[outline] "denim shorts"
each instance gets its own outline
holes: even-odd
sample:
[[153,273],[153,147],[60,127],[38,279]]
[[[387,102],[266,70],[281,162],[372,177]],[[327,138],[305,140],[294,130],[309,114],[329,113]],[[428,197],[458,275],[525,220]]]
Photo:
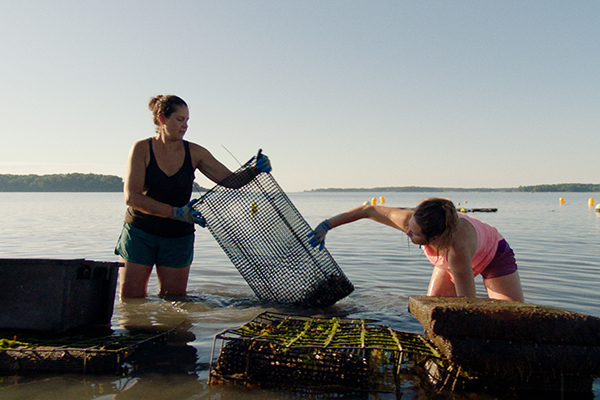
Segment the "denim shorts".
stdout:
[[150,234],[128,224],[124,225],[115,249],[115,254],[120,256],[128,262],[151,266],[157,266],[175,268],[183,268],[191,264],[193,259],[194,239],[194,234],[189,235],[177,238],[165,238]]
[[487,279],[499,277],[511,274],[517,271],[517,266],[513,251],[504,239],[498,242],[498,248],[494,258],[481,273],[483,278]]

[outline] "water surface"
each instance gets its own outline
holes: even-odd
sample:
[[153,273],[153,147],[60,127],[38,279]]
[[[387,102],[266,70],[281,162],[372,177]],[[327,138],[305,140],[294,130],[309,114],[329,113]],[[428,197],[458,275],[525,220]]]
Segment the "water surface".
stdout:
[[[277,394],[263,391],[242,391],[226,388],[214,389],[206,385],[213,337],[224,329],[240,326],[264,311],[279,311],[318,315],[329,315],[375,319],[397,330],[421,333],[423,328],[408,311],[408,297],[426,294],[432,267],[418,247],[410,244],[403,232],[366,220],[333,229],[327,237],[327,248],[355,286],[352,294],[326,310],[306,310],[266,305],[257,300],[250,289],[207,230],[199,228],[196,234],[195,257],[189,283],[188,301],[168,301],[157,298],[156,276],[151,276],[148,299],[116,303],[112,324],[115,331],[148,327],[170,328],[179,326],[183,337],[176,364],[166,355],[147,367],[125,377],[74,374],[27,377],[15,376],[0,378],[1,399],[127,399],[131,398],[164,399],[279,398]],[[599,287],[600,283],[600,215],[588,206],[588,199],[599,194],[583,193],[353,193],[292,193],[288,196],[313,228],[323,219],[383,195],[388,206],[415,206],[420,199],[433,195],[446,197],[466,208],[498,208],[498,212],[470,214],[497,227],[515,251],[527,302],[558,307],[600,317]],[[125,207],[121,193],[0,193],[0,258],[84,258],[97,261],[116,261],[113,249],[121,228]],[[419,398],[419,389],[408,384],[403,390],[403,399]],[[477,287],[479,297],[487,296],[479,277]],[[596,383],[595,395],[600,399],[600,385]],[[559,197],[565,197],[565,204],[559,204]],[[488,398],[480,394],[470,398]]]

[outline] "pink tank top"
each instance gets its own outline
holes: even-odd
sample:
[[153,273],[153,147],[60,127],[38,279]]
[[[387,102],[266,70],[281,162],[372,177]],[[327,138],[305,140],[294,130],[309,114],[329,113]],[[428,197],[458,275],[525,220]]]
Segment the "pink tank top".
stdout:
[[[466,220],[474,227],[477,237],[477,248],[472,260],[473,275],[476,276],[482,272],[487,267],[494,257],[498,248],[498,244],[503,238],[496,228],[476,219],[461,213],[458,213],[459,218]],[[426,245],[422,247],[425,254],[430,261],[434,266],[449,271],[451,270],[448,264],[447,255],[443,254],[437,255],[436,251]]]

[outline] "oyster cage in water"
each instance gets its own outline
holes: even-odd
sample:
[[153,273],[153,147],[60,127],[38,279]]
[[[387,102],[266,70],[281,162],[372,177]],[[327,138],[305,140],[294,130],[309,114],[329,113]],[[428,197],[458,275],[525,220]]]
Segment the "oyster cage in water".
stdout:
[[157,333],[128,333],[94,337],[82,335],[66,336],[51,336],[20,331],[11,332],[0,331],[0,373],[33,372],[73,372],[96,373],[125,373],[130,367],[125,364],[130,362],[132,354],[142,345],[152,345],[165,340],[169,332]]
[[270,173],[261,173],[249,180],[256,173],[253,166],[255,159],[253,158],[232,175],[203,195],[193,207],[204,216],[208,229],[259,299],[269,302],[300,305],[310,307],[326,307],[349,295],[354,288],[328,251],[312,247],[308,242],[308,235],[312,229],[279,186]]
[[[343,392],[398,392],[400,385],[400,375],[408,371],[414,363],[441,358],[439,354],[421,335],[396,331],[370,321],[335,318],[330,319],[298,316],[289,316],[267,312],[260,315],[250,322],[238,328],[226,330],[215,336],[208,384],[232,383],[270,388],[292,390],[299,392],[311,390]],[[213,363],[216,346],[220,346],[219,358]]]

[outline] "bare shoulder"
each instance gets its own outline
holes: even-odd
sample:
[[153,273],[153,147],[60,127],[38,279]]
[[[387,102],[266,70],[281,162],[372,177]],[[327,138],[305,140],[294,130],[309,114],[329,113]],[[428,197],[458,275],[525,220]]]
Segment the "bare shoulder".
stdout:
[[212,154],[205,148],[197,144],[192,142],[188,142],[193,165],[198,168],[202,163],[209,159],[213,158]]
[[141,139],[143,140],[136,141],[133,145],[130,152],[130,158],[143,159],[145,159],[149,154],[149,143],[148,139]]
[[457,230],[453,237],[452,244],[452,248],[456,250],[469,251],[475,251],[477,246],[477,235],[475,229],[469,221],[463,218],[460,218]]
[[194,152],[201,151],[207,151],[205,148],[193,142],[188,142],[190,150],[190,151]]
[[463,239],[467,237],[475,236],[476,238],[476,233],[475,229],[469,220],[464,218],[459,218],[459,222],[458,227],[456,234],[457,235],[461,235]]
[[130,151],[128,168],[125,179],[125,189],[126,193],[140,193],[143,189],[145,176],[145,172],[150,160],[148,139],[143,140],[140,140],[134,143]]

